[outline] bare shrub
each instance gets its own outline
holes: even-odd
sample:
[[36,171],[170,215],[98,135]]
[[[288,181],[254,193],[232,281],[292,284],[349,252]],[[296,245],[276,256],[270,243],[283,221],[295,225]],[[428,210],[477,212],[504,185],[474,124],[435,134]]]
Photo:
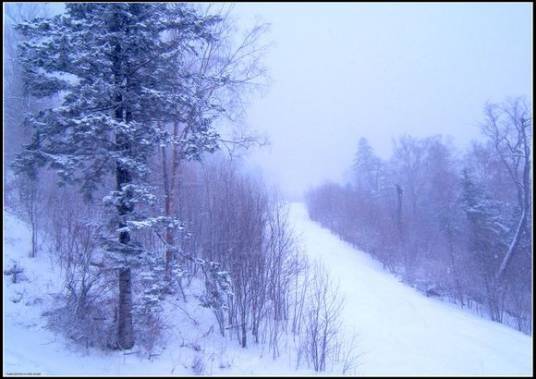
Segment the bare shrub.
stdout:
[[192,370],[195,375],[202,375],[204,374],[206,369],[204,360],[202,356],[200,355],[196,355],[193,360],[191,366]]
[[67,217],[68,227],[58,226],[57,232],[62,231],[60,240],[56,241],[59,252],[58,259],[62,268],[64,283],[64,293],[59,297],[60,304],[57,308],[49,313],[48,323],[51,328],[62,332],[72,340],[87,347],[109,348],[114,346],[114,327],[116,320],[113,304],[115,294],[113,290],[114,276],[112,270],[107,270],[97,261],[98,239],[99,228],[92,223],[83,221],[71,214],[72,218]]
[[288,224],[284,203],[275,195],[271,196],[260,180],[239,173],[239,167],[232,162],[215,159],[214,163],[200,167],[192,165],[185,172],[188,177],[188,190],[178,187],[180,210],[179,218],[184,220],[189,236],[181,240],[181,251],[187,251],[198,260],[222,263],[213,274],[228,272],[233,295],[220,300],[213,276],[200,265],[192,264],[189,270],[193,275],[201,269],[206,284],[206,294],[203,303],[211,306],[223,336],[227,330],[245,348],[251,343],[261,343],[268,342],[274,357],[279,355],[279,338],[286,329],[289,317],[290,297],[292,279],[299,270],[299,261],[293,235]]
[[44,199],[44,194],[39,188],[40,185],[38,177],[32,178],[24,176],[19,176],[18,179],[19,201],[24,212],[24,216],[30,225],[31,235],[31,250],[28,255],[35,258],[39,250],[38,241],[41,227],[43,212],[41,205]]
[[308,298],[303,317],[304,326],[302,332],[299,352],[304,355],[308,363],[315,371],[320,372],[326,371],[329,365],[338,366],[342,365],[342,371],[347,372],[354,367],[356,357],[353,351],[355,347],[355,341],[351,339],[351,343],[345,343],[342,334],[341,312],[345,303],[338,290],[338,286],[334,285],[327,273],[322,267],[317,264],[313,267],[308,283],[309,288]]
[[136,344],[140,347],[144,349],[147,353],[152,354],[160,341],[162,340],[166,326],[160,312],[148,312],[140,314],[136,313],[136,322],[134,326],[136,333]]

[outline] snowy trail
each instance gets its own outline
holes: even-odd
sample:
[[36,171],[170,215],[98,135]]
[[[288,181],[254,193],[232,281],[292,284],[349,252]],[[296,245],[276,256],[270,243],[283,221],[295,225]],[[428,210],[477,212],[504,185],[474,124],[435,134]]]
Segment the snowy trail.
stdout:
[[530,337],[510,328],[466,312],[452,305],[422,295],[413,289],[401,283],[393,276],[385,272],[378,263],[364,253],[357,250],[309,219],[306,208],[300,203],[292,203],[290,210],[291,222],[307,255],[314,260],[320,260],[329,272],[332,279],[339,283],[345,299],[343,318],[349,333],[353,331],[357,334],[358,350],[361,354],[358,375],[532,375],[532,342]]
[[[380,266],[365,254],[356,250],[309,219],[303,204],[291,204],[291,222],[309,256],[324,263],[333,278],[340,283],[346,302],[343,317],[349,333],[357,332],[358,351],[361,355],[357,375],[397,375],[514,374],[530,375],[532,370],[532,351],[531,338],[505,326],[482,319],[448,304],[424,297],[382,270]],[[192,375],[191,361],[201,353],[207,365],[205,375],[312,375],[313,371],[302,367],[296,372],[294,357],[284,353],[281,359],[274,361],[268,353],[262,353],[262,347],[243,350],[238,345],[216,335],[202,337],[213,322],[213,315],[191,302],[188,310],[201,322],[201,326],[194,327],[186,316],[173,313],[174,324],[184,327],[171,329],[167,347],[160,357],[152,361],[132,355],[126,356],[116,352],[87,351],[68,346],[65,338],[45,328],[45,319],[41,314],[47,308],[49,293],[56,292],[61,286],[55,265],[44,253],[33,259],[28,258],[30,234],[26,225],[4,211],[4,265],[10,265],[11,260],[16,258],[24,268],[29,280],[14,285],[8,280],[3,281],[4,331],[3,373],[36,373],[54,375]],[[200,344],[204,352],[199,353],[182,344],[182,337]],[[21,293],[25,294],[22,301],[13,302]]]

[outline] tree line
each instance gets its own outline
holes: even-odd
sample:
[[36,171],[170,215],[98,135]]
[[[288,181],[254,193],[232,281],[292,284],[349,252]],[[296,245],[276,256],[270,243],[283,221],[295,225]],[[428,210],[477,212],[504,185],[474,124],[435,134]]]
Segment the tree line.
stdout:
[[308,191],[307,202],[310,216],[348,241],[382,262],[383,266],[429,296],[439,296],[489,316],[492,320],[508,324],[526,333],[532,331],[531,286],[532,268],[532,181],[531,170],[532,126],[531,109],[524,98],[511,98],[499,104],[490,103],[485,106],[480,138],[464,151],[455,148],[451,140],[442,136],[416,138],[406,135],[395,140],[391,157],[385,160],[378,157],[365,138],[360,138],[352,169],[352,180],[345,185],[327,183]]

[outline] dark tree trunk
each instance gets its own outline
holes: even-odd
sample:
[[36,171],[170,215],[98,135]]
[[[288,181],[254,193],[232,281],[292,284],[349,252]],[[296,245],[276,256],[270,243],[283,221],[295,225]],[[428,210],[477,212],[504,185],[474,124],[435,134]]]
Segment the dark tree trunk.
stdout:
[[[131,271],[129,266],[120,268],[119,273],[119,294],[118,319],[117,340],[119,349],[129,349],[133,347],[134,343],[134,336],[132,316]],[[125,108],[121,91],[121,86],[123,79],[121,55],[122,55],[120,40],[115,45],[112,60],[114,76],[114,83],[116,87],[114,118],[120,122],[129,122],[132,114]],[[117,191],[122,191],[125,184],[131,183],[131,173],[119,162],[116,163],[116,187]],[[119,227],[126,226],[124,216],[131,212],[133,207],[129,203],[128,195],[124,194],[120,202],[117,206],[117,210],[119,215]],[[117,133],[115,137],[118,150],[126,152],[131,148],[125,135]],[[130,243],[130,233],[126,230],[119,233],[119,243],[126,245]],[[113,31],[119,30],[121,26],[121,20],[118,12],[114,18],[112,26]],[[124,249],[123,252],[128,255],[128,249]]]
[[241,338],[241,346],[242,348],[246,348],[247,346],[247,333],[246,324],[244,321],[241,326],[242,331]]
[[[132,318],[131,280],[131,271],[129,267],[122,267],[119,272],[119,300],[118,323],[118,344],[120,349],[130,349],[134,344],[134,336]],[[116,173],[118,191],[124,184],[130,183],[130,175],[127,170],[123,169],[118,165]],[[130,234],[127,230],[119,233],[119,242],[122,244],[128,244],[130,241]],[[123,203],[118,206],[118,212],[121,217],[132,211],[131,207]],[[124,221],[120,221],[120,227],[126,226]]]
[[397,198],[397,211],[396,216],[397,220],[397,224],[400,240],[402,237],[402,197],[403,193],[402,189],[400,185],[396,184]]
[[[161,149],[163,169],[163,177],[165,197],[164,212],[167,217],[171,216],[172,201],[172,197],[170,185],[168,176],[167,161],[165,147],[162,147]],[[172,248],[174,241],[172,231],[172,229],[168,227],[165,233],[165,240],[168,245],[166,248],[165,257],[165,281],[169,284],[171,280],[171,268],[173,255]]]
[[449,223],[446,231],[447,236],[447,240],[449,261],[451,272],[454,279],[453,279],[457,297],[463,309],[465,305],[464,300],[464,294],[461,283],[460,279],[457,265],[455,260],[455,256],[453,242],[453,233]]
[[503,260],[497,273],[495,279],[499,280],[504,273],[509,262],[521,239],[523,232],[531,232],[527,228],[530,210],[530,197],[531,193],[530,186],[530,149],[525,130],[528,125],[525,120],[521,119],[521,125],[518,130],[520,136],[519,139],[523,147],[524,152],[523,161],[523,171],[521,181],[516,180],[516,185],[518,192],[518,203],[521,210],[521,213],[515,233]]
[[[162,148],[163,174],[165,197],[165,216],[171,217],[175,211],[175,186],[177,179],[179,154],[177,145],[173,144],[172,147],[171,165],[170,172],[168,172],[167,159],[165,148]],[[175,243],[173,231],[171,228],[166,228],[165,239],[168,246],[166,249],[165,258],[165,280],[169,283],[171,280],[171,269],[173,260],[176,258],[172,249]],[[178,121],[175,121],[173,127],[173,136],[178,139],[179,125]],[[182,285],[180,285],[182,293]]]
[[[118,343],[120,349],[130,349],[134,344],[134,337],[132,317],[131,282],[131,272],[130,267],[122,267],[119,273],[119,303],[118,326]],[[117,188],[119,191],[126,184],[131,183],[131,176],[129,172],[118,164],[116,172]],[[131,212],[133,207],[128,203],[129,199],[126,195],[118,206],[118,212],[120,216],[120,227],[126,226],[123,216]],[[119,242],[125,245],[129,244],[131,238],[129,231],[124,231],[119,233]],[[123,142],[121,136],[117,136],[118,145],[125,149],[129,148],[128,144]],[[123,253],[128,254],[128,248]]]
[[133,331],[132,308],[131,279],[131,272],[130,268],[122,268],[119,272],[119,303],[118,320],[119,318],[118,327],[118,344],[120,349],[131,349],[134,345],[134,335]]

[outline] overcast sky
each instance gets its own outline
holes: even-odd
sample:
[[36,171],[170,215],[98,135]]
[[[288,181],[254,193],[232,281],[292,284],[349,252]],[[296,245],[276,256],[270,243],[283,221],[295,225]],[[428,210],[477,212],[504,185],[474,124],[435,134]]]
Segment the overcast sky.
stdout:
[[509,96],[525,95],[532,103],[532,4],[472,3],[421,4],[395,3],[370,4],[358,3],[250,3],[237,4],[234,12],[244,25],[251,24],[256,17],[272,24],[268,39],[275,43],[264,60],[273,82],[267,95],[254,100],[249,110],[248,122],[251,127],[267,133],[272,141],[271,147],[253,154],[254,161],[289,195],[298,195],[310,186],[326,180],[340,180],[351,162],[360,136],[366,137],[380,156],[389,157],[393,138],[405,133],[417,136],[440,134],[451,135],[459,146],[478,136],[483,107],[486,101],[500,101]]
[[[391,151],[392,139],[406,133],[421,137],[437,134],[451,135],[459,147],[478,136],[483,107],[486,101],[500,101],[509,96],[525,95],[532,103],[532,3],[434,3],[237,3],[233,12],[240,25],[246,27],[260,20],[271,23],[271,29],[264,40],[274,42],[264,61],[273,82],[264,97],[254,97],[248,111],[247,122],[250,127],[269,136],[272,146],[255,152],[249,157],[254,167],[261,169],[265,177],[291,196],[300,196],[304,190],[325,180],[341,180],[353,159],[359,137],[366,137],[379,155],[387,159]],[[63,11],[63,4],[50,4],[54,13]]]

